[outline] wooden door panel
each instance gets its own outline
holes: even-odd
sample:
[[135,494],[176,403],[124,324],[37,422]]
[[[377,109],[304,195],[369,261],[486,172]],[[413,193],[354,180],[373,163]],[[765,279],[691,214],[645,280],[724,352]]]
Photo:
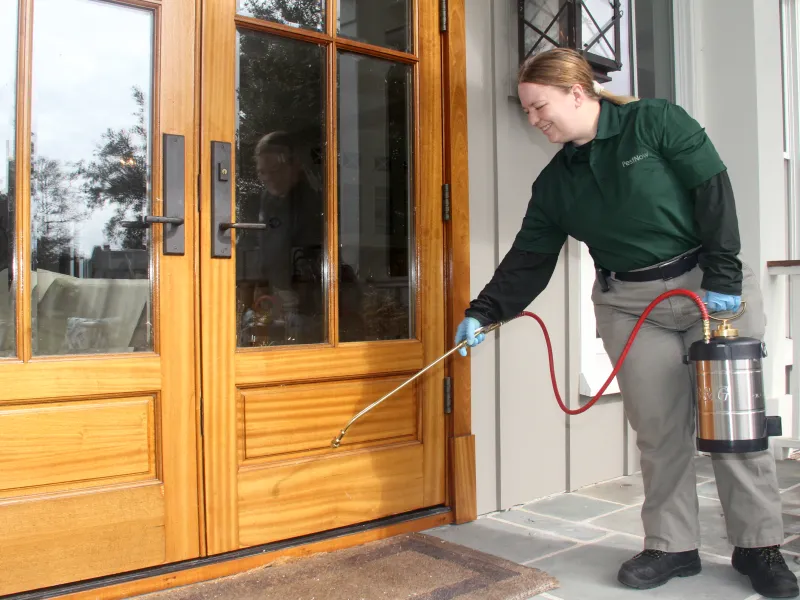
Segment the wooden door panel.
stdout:
[[298,347],[278,352],[270,351],[267,359],[263,352],[249,350],[237,352],[235,356],[235,377],[238,385],[246,386],[367,376],[378,374],[407,373],[422,369],[424,345],[418,340],[384,341],[378,344],[359,342],[338,346]]
[[151,396],[103,400],[76,401],[18,405],[0,410],[0,496],[42,493],[42,487],[62,486],[71,488],[103,485],[140,480],[156,480],[156,453],[155,398]]
[[[402,383],[406,377],[393,377],[377,379],[363,379],[300,385],[290,385],[242,391],[243,415],[242,413],[244,450],[243,463],[248,465],[258,459],[276,460],[332,453],[331,441],[346,422],[355,414]],[[399,391],[390,403],[385,402],[363,417],[357,430],[345,439],[342,447],[379,445],[400,440],[418,440],[419,432],[418,396],[413,383]]]
[[[203,0],[202,46],[210,50],[202,53],[201,232],[201,322],[207,541],[211,555],[445,503],[445,419],[443,409],[443,369],[441,365],[358,421],[336,450],[329,445],[349,419],[444,352],[444,275],[441,195],[443,160],[440,13],[432,2],[321,2],[298,23],[278,5],[230,0]],[[249,228],[212,231],[213,202],[230,186],[230,204],[222,209]],[[230,178],[221,181],[211,148],[221,142],[231,147]],[[230,238],[232,250],[223,257],[212,256],[211,239]],[[281,270],[290,255],[289,277]]]
[[165,378],[162,372],[162,361],[160,356],[146,354],[142,356],[126,357],[110,356],[82,358],[70,357],[51,359],[39,359],[30,362],[0,361],[0,387],[3,391],[2,404],[67,397],[76,397],[89,395],[108,396],[133,392],[145,393],[161,389]]
[[423,445],[414,442],[372,450],[365,450],[287,463],[277,466],[243,468],[239,474],[239,540],[242,547],[271,542],[354,524],[408,511],[421,507],[424,501]]
[[[196,4],[194,0],[17,0],[18,12],[15,84],[17,104],[10,180],[0,179],[0,227],[12,214],[11,265],[0,264],[0,437],[0,595],[109,575],[196,557],[200,552],[195,369],[195,218],[196,196],[194,86]],[[165,201],[184,200],[184,254],[166,253],[167,225],[145,223],[144,218],[165,215]],[[183,147],[167,145],[167,135],[182,137]],[[164,165],[169,157],[171,168],[168,186]],[[0,101],[0,120],[6,121],[5,104]],[[3,13],[0,28],[4,33],[9,21]],[[3,181],[12,181],[10,194],[3,189]],[[0,79],[8,72],[4,61]]]
[[104,574],[122,573],[164,562],[166,558],[166,518],[162,484],[156,483],[96,490],[81,494],[54,495],[29,501],[1,504],[3,542],[0,546],[0,588],[4,591],[33,589],[91,578]]

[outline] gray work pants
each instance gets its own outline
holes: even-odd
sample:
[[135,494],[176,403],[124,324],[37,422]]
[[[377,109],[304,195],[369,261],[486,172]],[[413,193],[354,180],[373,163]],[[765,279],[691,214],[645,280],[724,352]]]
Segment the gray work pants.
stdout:
[[[637,435],[645,495],[641,515],[645,532],[644,548],[675,552],[699,548],[700,542],[694,458],[696,453],[693,375],[682,359],[693,342],[702,338],[702,322],[697,305],[686,296],[665,299],[652,312],[640,330],[617,377],[626,415]],[[781,544],[784,539],[781,505],[774,456],[768,451],[743,454],[713,454],[712,460],[719,496],[724,513],[729,543],[740,547],[758,547]],[[610,290],[604,293],[596,281],[592,294],[599,333],[612,363],[616,363],[639,317],[650,302],[666,290],[687,289],[703,297],[701,268],[696,268],[674,279],[648,282],[625,282],[609,278]],[[763,340],[765,325],[762,295],[755,275],[745,264],[742,299],[747,302],[745,314],[732,323],[741,335]]]

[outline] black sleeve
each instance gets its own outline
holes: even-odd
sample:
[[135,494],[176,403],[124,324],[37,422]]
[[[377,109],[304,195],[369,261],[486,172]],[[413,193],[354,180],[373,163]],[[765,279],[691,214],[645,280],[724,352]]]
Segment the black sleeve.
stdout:
[[502,322],[516,316],[523,310],[545,289],[551,278],[558,260],[558,254],[545,254],[531,252],[512,247],[503,259],[489,282],[465,312],[465,316],[476,318],[483,326],[493,323]]
[[702,284],[703,289],[731,295],[742,295],[742,264],[738,256],[741,249],[740,236],[733,191],[727,171],[722,171],[691,190],[694,203],[694,213],[702,244],[699,256],[699,264],[704,273]]

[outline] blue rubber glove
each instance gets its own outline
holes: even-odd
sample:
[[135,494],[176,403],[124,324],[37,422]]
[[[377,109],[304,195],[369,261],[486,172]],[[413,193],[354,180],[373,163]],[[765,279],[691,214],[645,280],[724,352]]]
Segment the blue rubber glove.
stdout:
[[738,311],[741,305],[741,296],[738,296],[723,294],[711,291],[707,291],[703,300],[710,312],[716,312],[729,311],[734,312]]
[[[476,336],[475,333],[480,326],[479,321],[471,317],[467,317],[458,325],[455,341],[456,346],[463,341],[466,340],[468,346],[473,347],[482,342],[485,338],[485,334],[481,333]],[[467,349],[463,347],[459,349],[459,353],[463,356],[467,356]]]

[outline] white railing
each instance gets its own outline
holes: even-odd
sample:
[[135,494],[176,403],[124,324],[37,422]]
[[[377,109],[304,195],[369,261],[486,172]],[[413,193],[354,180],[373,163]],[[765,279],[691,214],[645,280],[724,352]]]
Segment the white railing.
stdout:
[[800,449],[800,260],[784,260],[767,262],[768,274],[772,276],[784,276],[788,278],[787,285],[789,291],[790,301],[789,319],[791,324],[790,333],[792,348],[792,371],[790,379],[791,411],[791,417],[790,422],[782,422],[783,436],[770,439],[773,448],[787,448]]

